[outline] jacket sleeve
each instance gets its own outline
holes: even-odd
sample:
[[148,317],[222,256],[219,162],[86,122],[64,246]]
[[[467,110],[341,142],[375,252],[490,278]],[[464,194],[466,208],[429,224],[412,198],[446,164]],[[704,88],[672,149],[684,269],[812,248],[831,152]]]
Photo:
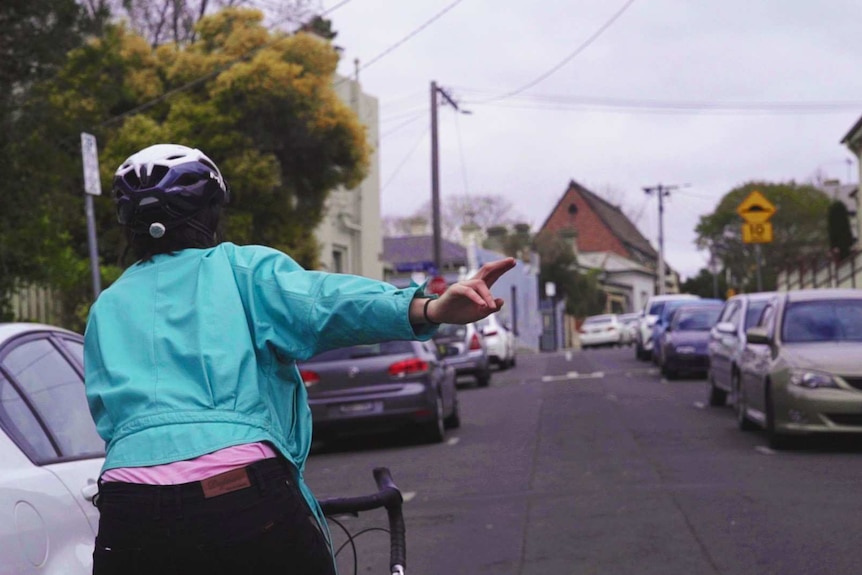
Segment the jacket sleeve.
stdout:
[[436,326],[427,325],[413,326],[409,321],[408,311],[412,298],[424,296],[424,286],[398,288],[389,283],[358,276],[304,270],[289,257],[274,250],[256,263],[254,273],[254,323],[267,332],[265,340],[293,359],[303,360],[328,349],[393,340],[428,340],[436,331]]

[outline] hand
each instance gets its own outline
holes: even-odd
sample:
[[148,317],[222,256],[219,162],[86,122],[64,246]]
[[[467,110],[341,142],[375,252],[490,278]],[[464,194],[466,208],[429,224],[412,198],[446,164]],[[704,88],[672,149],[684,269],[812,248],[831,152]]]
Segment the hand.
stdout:
[[484,264],[472,278],[453,284],[437,299],[428,304],[428,319],[436,323],[465,324],[480,320],[497,311],[503,306],[504,302],[503,298],[494,298],[489,288],[504,274],[516,266],[515,259],[510,257]]

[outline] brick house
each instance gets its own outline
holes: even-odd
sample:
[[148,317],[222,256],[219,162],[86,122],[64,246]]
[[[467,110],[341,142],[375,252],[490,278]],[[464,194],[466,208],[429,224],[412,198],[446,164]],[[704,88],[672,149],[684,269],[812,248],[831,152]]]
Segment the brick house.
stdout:
[[[583,269],[601,270],[600,279],[601,288],[608,294],[607,312],[622,313],[641,310],[648,297],[656,292],[658,254],[656,250],[618,206],[613,205],[585,187],[572,180],[541,227],[539,233],[547,232],[558,233],[569,238],[578,258],[578,266]],[[667,266],[666,293],[678,291],[677,274]]]

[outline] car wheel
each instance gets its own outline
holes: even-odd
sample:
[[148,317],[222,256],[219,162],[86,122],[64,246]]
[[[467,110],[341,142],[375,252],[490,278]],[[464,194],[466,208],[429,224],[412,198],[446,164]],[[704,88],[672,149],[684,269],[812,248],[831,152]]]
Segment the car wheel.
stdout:
[[709,383],[709,396],[708,401],[709,405],[714,407],[726,405],[727,399],[727,393],[716,386],[711,371],[707,373],[707,379]]
[[509,367],[515,367],[516,365],[516,355],[513,353],[512,357],[511,357],[509,365],[511,366]]
[[459,400],[456,393],[453,399],[454,401],[452,412],[450,415],[445,418],[444,423],[445,428],[450,429],[455,429],[460,427],[461,423],[460,415]]
[[737,422],[738,428],[743,431],[752,431],[756,426],[747,418],[747,407],[738,372],[734,371],[732,375],[731,385],[733,397],[733,401]]
[[443,410],[443,401],[439,394],[435,394],[435,416],[433,420],[425,423],[422,429],[422,435],[424,440],[429,443],[439,443],[443,441],[445,437],[445,426]]
[[788,435],[777,432],[775,428],[775,422],[774,407],[769,383],[767,383],[765,400],[766,412],[766,431],[769,448],[776,450],[782,450],[790,448],[792,443],[792,438]]
[[676,369],[671,368],[664,364],[661,368],[661,372],[664,377],[669,380],[674,380],[678,378],[678,373]]

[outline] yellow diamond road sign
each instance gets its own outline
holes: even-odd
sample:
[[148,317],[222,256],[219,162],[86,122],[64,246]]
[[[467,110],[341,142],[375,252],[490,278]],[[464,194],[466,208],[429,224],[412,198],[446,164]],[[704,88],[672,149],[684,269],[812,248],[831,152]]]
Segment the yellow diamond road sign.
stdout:
[[764,224],[769,220],[776,210],[775,206],[764,196],[758,191],[754,189],[737,208],[737,213],[749,224]]
[[742,238],[744,243],[769,243],[773,241],[773,230],[772,223],[768,222],[763,223],[742,223]]

